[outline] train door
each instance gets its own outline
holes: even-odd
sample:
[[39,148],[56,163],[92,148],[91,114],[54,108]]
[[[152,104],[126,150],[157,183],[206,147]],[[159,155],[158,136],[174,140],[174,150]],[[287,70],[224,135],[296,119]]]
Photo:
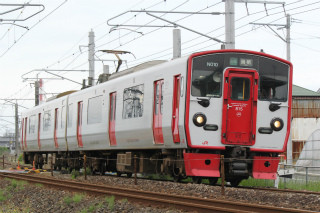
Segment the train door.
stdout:
[[78,111],[77,116],[78,114],[77,119],[77,135],[78,147],[83,147],[82,134],[82,120],[83,106],[83,102],[81,101],[79,102],[78,103]]
[[115,118],[116,112],[116,92],[112,92],[114,93],[110,93],[109,100],[110,100],[109,111],[109,130],[108,128],[109,136],[110,146],[115,146],[117,145],[115,131],[115,122],[116,116]]
[[172,131],[173,139],[174,143],[178,143],[180,142],[179,127],[179,109],[180,93],[181,75],[176,75],[178,76],[174,76],[173,93],[173,100],[172,119]]
[[223,99],[224,97],[222,124],[222,144],[245,145],[254,145],[255,141],[256,117],[256,110],[258,87],[257,83],[258,81],[258,74],[253,70],[248,70],[230,69],[225,72],[224,92]]
[[58,144],[57,133],[58,125],[59,111],[57,107],[55,110],[55,116],[54,131],[54,139],[55,147],[58,148]]
[[155,144],[163,144],[164,142],[162,128],[162,123],[163,103],[163,97],[162,93],[164,80],[159,80],[154,82],[154,100],[153,119],[153,128],[154,140]]
[[41,113],[39,113],[38,116],[38,124],[37,137],[38,147],[40,150],[41,146],[40,136],[41,124]]

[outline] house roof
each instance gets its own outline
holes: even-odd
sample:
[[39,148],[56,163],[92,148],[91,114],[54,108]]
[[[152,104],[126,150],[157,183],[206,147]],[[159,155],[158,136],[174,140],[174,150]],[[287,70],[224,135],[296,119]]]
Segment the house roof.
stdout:
[[296,85],[293,85],[292,92],[292,96],[301,96],[305,97],[307,96],[316,97],[320,97],[320,93],[304,88]]

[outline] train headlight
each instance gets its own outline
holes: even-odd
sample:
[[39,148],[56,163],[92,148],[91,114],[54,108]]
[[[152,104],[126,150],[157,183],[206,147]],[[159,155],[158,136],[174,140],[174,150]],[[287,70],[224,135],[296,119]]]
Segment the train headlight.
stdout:
[[283,128],[284,124],[282,119],[280,118],[276,118],[272,119],[270,124],[272,129],[275,131],[279,131]]
[[204,114],[200,113],[196,113],[193,117],[193,121],[196,126],[200,127],[205,125],[207,120],[206,116]]

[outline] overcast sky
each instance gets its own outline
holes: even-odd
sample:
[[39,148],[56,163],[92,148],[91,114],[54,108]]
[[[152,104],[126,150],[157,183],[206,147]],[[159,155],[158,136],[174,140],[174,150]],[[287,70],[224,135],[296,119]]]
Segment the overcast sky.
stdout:
[[[0,94],[0,99],[34,99],[34,77],[45,78],[43,91],[48,99],[53,94],[73,89],[80,89],[81,85],[65,80],[59,80],[55,77],[39,71],[29,72],[36,69],[69,70],[88,70],[88,62],[88,33],[91,29],[95,32],[96,59],[116,60],[115,56],[103,53],[98,51],[105,49],[123,50],[132,52],[134,56],[129,54],[120,56],[127,62],[123,64],[122,69],[147,61],[161,59],[172,60],[172,27],[145,27],[152,25],[169,25],[143,13],[129,13],[112,20],[112,24],[144,25],[144,27],[122,27],[109,33],[111,26],[107,25],[107,20],[129,10],[185,11],[196,12],[224,12],[224,3],[220,0],[117,0],[100,1],[96,0],[30,0],[1,0],[1,4],[17,3],[44,4],[45,10],[33,16],[32,15],[42,10],[42,6],[32,6],[9,13],[4,13],[15,7],[0,6],[0,19],[4,19],[0,25],[0,60],[1,74],[0,83],[1,87]],[[286,25],[286,14],[292,14],[291,33],[291,61],[294,66],[293,84],[315,91],[319,89],[320,70],[318,66],[320,55],[320,1],[310,0],[287,0],[284,7],[280,4],[254,4],[236,3],[235,9],[236,17],[236,48],[258,51],[262,49],[267,53],[286,59],[286,44],[270,28],[248,24],[252,22]],[[224,15],[210,15],[164,14],[156,15],[220,40],[224,41]],[[220,49],[221,44],[215,41],[192,32],[182,29],[182,55],[187,55],[193,52]],[[14,131],[13,118],[5,116],[14,116],[14,107],[2,100],[0,108],[0,136],[7,131]],[[88,77],[88,72],[61,72],[54,73],[80,83]],[[115,63],[96,61],[95,66],[96,79],[101,72],[103,63],[110,65],[110,70],[115,71]],[[19,112],[34,105],[33,100],[19,100]],[[272,28],[284,39],[287,31],[279,27]],[[15,22],[18,26],[9,24],[9,19],[28,20]],[[24,75],[28,80],[23,81],[20,77]]]

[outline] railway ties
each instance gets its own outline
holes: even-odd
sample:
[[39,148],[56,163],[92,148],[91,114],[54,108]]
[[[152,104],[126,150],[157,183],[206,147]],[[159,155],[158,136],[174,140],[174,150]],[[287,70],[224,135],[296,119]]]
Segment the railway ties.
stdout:
[[50,187],[67,189],[73,191],[85,192],[90,194],[103,195],[113,195],[117,198],[126,198],[131,201],[142,203],[146,203],[159,206],[172,206],[178,209],[183,209],[191,211],[204,212],[238,212],[242,213],[249,212],[269,212],[278,213],[292,212],[301,213],[312,212],[312,211],[284,208],[269,206],[236,202],[224,200],[208,199],[186,196],[167,194],[136,190],[134,189],[120,189],[116,187],[104,185],[100,185],[64,180],[55,179],[47,177],[41,177],[34,175],[4,173],[0,173],[0,176],[4,177],[17,179],[37,183],[41,183]]

